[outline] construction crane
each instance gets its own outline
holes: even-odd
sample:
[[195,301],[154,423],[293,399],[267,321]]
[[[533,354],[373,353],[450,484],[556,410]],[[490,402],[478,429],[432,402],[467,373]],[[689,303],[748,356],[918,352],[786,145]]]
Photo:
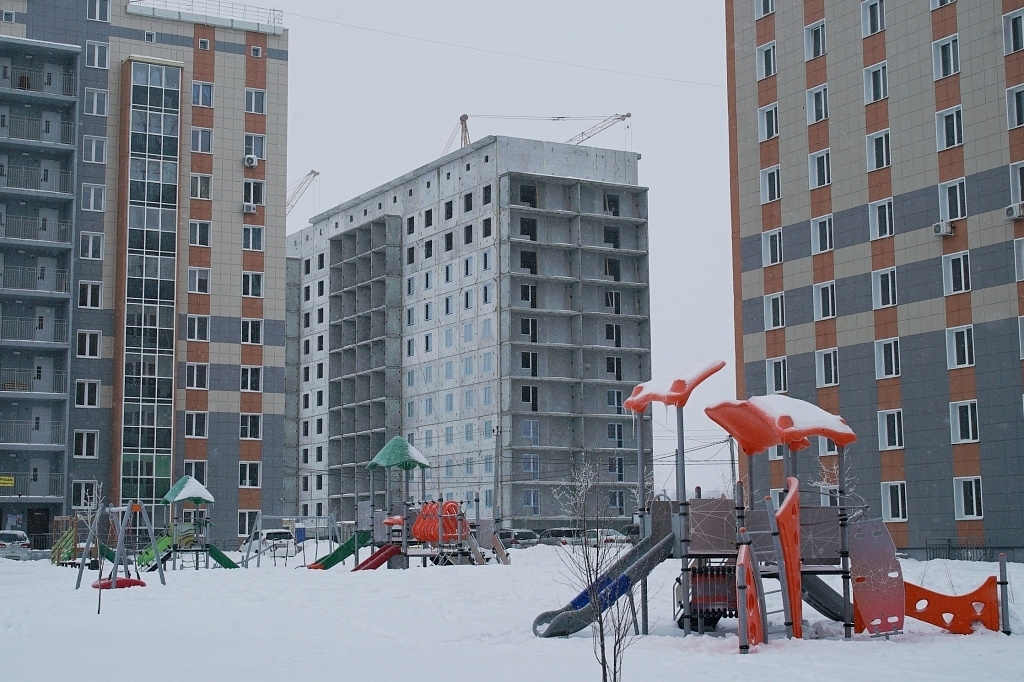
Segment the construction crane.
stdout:
[[294,207],[304,194],[312,183],[318,177],[319,172],[315,170],[310,170],[303,178],[289,189],[286,202],[286,215],[289,214]]
[[[617,114],[602,119],[596,124],[567,141],[567,144],[578,145],[595,136],[616,123],[626,121],[631,117],[631,113]],[[468,128],[468,114],[463,114],[450,135],[441,155],[447,154],[453,145],[454,141],[461,131],[461,146],[466,147],[471,143]],[[561,121],[582,120],[596,120],[602,117],[581,117],[559,116],[551,117],[519,116],[486,115],[474,114],[473,118],[484,118],[526,120]]]
[[615,114],[607,118],[575,136],[566,142],[566,144],[578,145],[595,136],[616,123],[626,121],[632,116],[630,112],[625,114]]

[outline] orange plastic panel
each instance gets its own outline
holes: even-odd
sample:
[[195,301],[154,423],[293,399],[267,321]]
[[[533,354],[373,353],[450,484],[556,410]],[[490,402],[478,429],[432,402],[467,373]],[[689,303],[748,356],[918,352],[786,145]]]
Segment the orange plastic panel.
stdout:
[[763,452],[769,448],[781,444],[781,439],[771,425],[761,415],[750,409],[746,401],[727,400],[704,409],[709,418],[720,426],[736,439],[742,451],[748,455],[752,455]]
[[[412,534],[418,541],[436,543],[438,539],[438,502],[428,502],[423,504],[415,522],[412,527]],[[442,508],[444,529],[444,541],[448,542],[456,540],[459,534],[457,519],[460,509],[458,501],[445,501]],[[469,527],[467,522],[462,521],[461,536],[465,539],[469,534]]]
[[802,639],[802,601],[800,539],[800,515],[799,482],[797,478],[791,477],[786,479],[788,491],[783,502],[775,514],[778,527],[787,583],[787,594],[790,605],[790,613],[793,623],[793,636],[798,639]]
[[634,412],[643,412],[651,402],[661,402],[667,405],[679,407],[685,406],[692,391],[707,378],[720,370],[725,366],[725,361],[718,360],[707,365],[698,365],[675,372],[670,379],[654,379],[637,385],[633,390],[630,397],[625,401],[624,406]]
[[757,570],[752,559],[749,545],[741,545],[737,557],[737,573],[743,572],[747,588],[745,601],[737,586],[737,608],[746,610],[748,642],[751,647],[765,641],[760,608],[760,603],[757,592],[757,584],[753,571]]
[[957,634],[969,634],[973,633],[972,624],[977,623],[994,632],[1000,629],[998,604],[997,577],[991,575],[980,587],[971,593],[960,596],[951,596],[935,592],[905,581],[906,600],[905,607],[907,615]]

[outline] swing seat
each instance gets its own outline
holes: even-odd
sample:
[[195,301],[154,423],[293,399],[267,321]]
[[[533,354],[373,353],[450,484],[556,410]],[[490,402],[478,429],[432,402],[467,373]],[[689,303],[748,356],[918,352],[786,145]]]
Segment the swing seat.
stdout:
[[[118,578],[116,585],[116,589],[127,588],[137,586],[145,587],[147,585],[144,581],[132,578]],[[93,588],[104,589],[112,589],[112,585],[113,581],[109,577],[101,580],[95,581],[92,585]]]

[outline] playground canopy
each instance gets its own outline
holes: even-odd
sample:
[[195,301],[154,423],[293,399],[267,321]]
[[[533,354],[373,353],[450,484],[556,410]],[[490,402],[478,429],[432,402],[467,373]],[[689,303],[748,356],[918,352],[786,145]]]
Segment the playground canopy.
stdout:
[[747,400],[728,400],[705,408],[706,414],[734,437],[745,454],[753,455],[776,445],[785,444],[793,450],[799,450],[810,446],[809,436],[826,436],[842,447],[848,445],[856,440],[855,434],[841,417],[831,414],[812,404],[782,395],[754,396]]
[[625,407],[635,412],[643,412],[651,402],[655,401],[678,407],[684,407],[692,391],[707,378],[724,367],[726,363],[720,359],[709,363],[693,363],[667,375],[652,379],[636,386],[631,395],[624,403]]
[[429,469],[430,465],[422,453],[401,436],[396,436],[389,441],[377,454],[366,467],[371,470],[381,468],[386,469],[396,467],[403,470],[411,470],[416,468]]
[[197,505],[214,503],[214,498],[210,492],[197,480],[189,475],[185,475],[173,486],[161,500],[161,504],[173,504],[183,502],[190,502]]

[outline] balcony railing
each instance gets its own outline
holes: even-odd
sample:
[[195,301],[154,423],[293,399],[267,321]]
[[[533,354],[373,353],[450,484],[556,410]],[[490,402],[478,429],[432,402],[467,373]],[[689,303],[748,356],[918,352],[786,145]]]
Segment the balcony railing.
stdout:
[[0,369],[0,392],[67,393],[67,374],[63,371],[55,371],[47,373],[41,373],[36,370],[26,369]]
[[0,421],[0,444],[28,444],[65,445],[65,438],[64,423],[59,421],[13,420]]
[[0,323],[0,340],[7,341],[35,341],[61,343],[68,343],[69,324],[67,320],[59,320],[51,321],[48,325],[36,318],[1,318]]
[[70,282],[69,271],[60,269],[48,269],[44,267],[26,267],[8,266],[0,269],[0,288],[9,289],[44,291],[60,293],[70,293]]
[[44,218],[21,216],[8,216],[0,222],[0,237],[19,239],[25,239],[64,243],[71,243],[72,239],[71,221],[65,220],[59,220],[55,221]]
[[5,179],[6,187],[68,194],[72,194],[72,175],[70,171],[51,171],[47,169],[28,167],[11,166],[7,168]]
[[[36,472],[0,472],[0,497],[16,497],[20,495],[40,497],[64,497],[63,474],[57,473],[44,474]],[[4,486],[12,477],[14,486]]]
[[75,144],[75,124],[71,122],[56,122],[60,130],[53,130],[49,126],[50,122],[39,118],[32,118],[17,116],[11,116],[8,134],[10,138],[36,141],[57,142],[67,145]]
[[74,73],[55,73],[51,72],[45,73],[40,69],[32,69],[20,67],[14,67],[10,69],[11,76],[9,80],[0,80],[1,86],[13,89],[56,94],[73,97],[77,95],[77,79]]

